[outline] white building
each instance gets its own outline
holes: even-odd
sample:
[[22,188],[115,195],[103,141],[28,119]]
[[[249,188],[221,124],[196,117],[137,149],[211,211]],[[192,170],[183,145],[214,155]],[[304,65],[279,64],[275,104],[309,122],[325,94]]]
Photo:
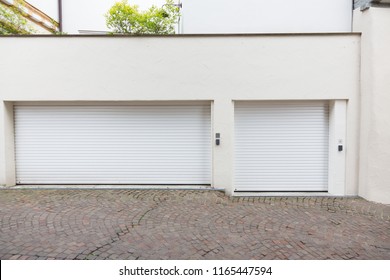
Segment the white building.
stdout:
[[182,4],[181,33],[188,34],[201,34],[262,33],[313,33],[352,32],[352,0],[281,0],[277,1],[261,0],[242,0],[238,1],[220,0],[181,0]]

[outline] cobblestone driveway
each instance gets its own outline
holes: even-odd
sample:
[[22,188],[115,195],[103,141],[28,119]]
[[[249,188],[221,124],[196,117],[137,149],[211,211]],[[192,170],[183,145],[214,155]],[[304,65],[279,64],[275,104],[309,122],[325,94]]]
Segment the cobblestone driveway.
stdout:
[[390,206],[372,203],[358,198],[324,198],[320,197],[304,198],[288,197],[276,198],[229,198],[217,191],[142,190],[0,190],[0,259],[7,259],[390,259]]

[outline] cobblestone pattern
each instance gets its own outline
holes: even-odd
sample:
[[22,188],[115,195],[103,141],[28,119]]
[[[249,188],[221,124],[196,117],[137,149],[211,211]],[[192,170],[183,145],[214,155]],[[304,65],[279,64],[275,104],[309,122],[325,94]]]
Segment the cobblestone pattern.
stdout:
[[0,190],[0,259],[7,259],[390,259],[390,206],[368,202],[360,198],[292,197],[230,198],[218,191],[140,190]]

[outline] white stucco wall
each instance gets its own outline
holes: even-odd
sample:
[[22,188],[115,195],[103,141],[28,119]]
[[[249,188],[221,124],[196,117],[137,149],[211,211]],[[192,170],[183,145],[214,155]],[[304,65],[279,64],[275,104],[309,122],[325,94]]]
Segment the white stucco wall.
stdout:
[[[94,101],[105,102],[150,102],[205,101],[213,104],[213,131],[221,133],[222,146],[213,146],[213,187],[226,189],[230,194],[233,188],[233,163],[234,101],[245,100],[323,100],[342,101],[337,114],[346,114],[346,131],[338,130],[345,141],[345,158],[346,174],[333,176],[334,181],[346,180],[342,194],[357,195],[358,145],[360,36],[356,34],[340,34],[336,35],[268,35],[234,36],[127,37],[78,37],[0,38],[0,53],[7,53],[0,65],[0,73],[2,89],[0,93],[0,110],[4,110],[4,101],[15,104],[28,101],[84,103],[89,104]],[[0,184],[12,184],[13,158],[8,154],[0,153]],[[4,125],[0,131],[0,151],[4,151],[6,146],[12,148],[10,133],[12,125],[10,118],[5,119],[4,113],[0,115],[0,124]],[[345,172],[338,169],[334,168],[335,172]]]
[[354,31],[362,32],[361,51],[361,127],[359,186],[359,194],[367,199],[390,204],[390,95],[390,28],[390,8],[374,8],[372,7],[362,12],[358,9],[354,11]]
[[214,33],[295,33],[318,32],[350,32],[352,28],[352,0],[329,0],[325,1],[321,0],[281,0],[277,1],[261,0],[242,0],[238,1],[228,0],[182,0],[183,6],[182,10],[181,29],[183,34]]

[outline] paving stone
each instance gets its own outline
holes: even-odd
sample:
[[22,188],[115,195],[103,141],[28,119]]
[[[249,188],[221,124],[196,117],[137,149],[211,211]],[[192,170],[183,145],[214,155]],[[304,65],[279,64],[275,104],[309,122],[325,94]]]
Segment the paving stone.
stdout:
[[0,190],[0,259],[199,259],[390,259],[390,206],[371,202],[358,198],[312,197],[228,197],[217,191],[165,190],[62,190]]

